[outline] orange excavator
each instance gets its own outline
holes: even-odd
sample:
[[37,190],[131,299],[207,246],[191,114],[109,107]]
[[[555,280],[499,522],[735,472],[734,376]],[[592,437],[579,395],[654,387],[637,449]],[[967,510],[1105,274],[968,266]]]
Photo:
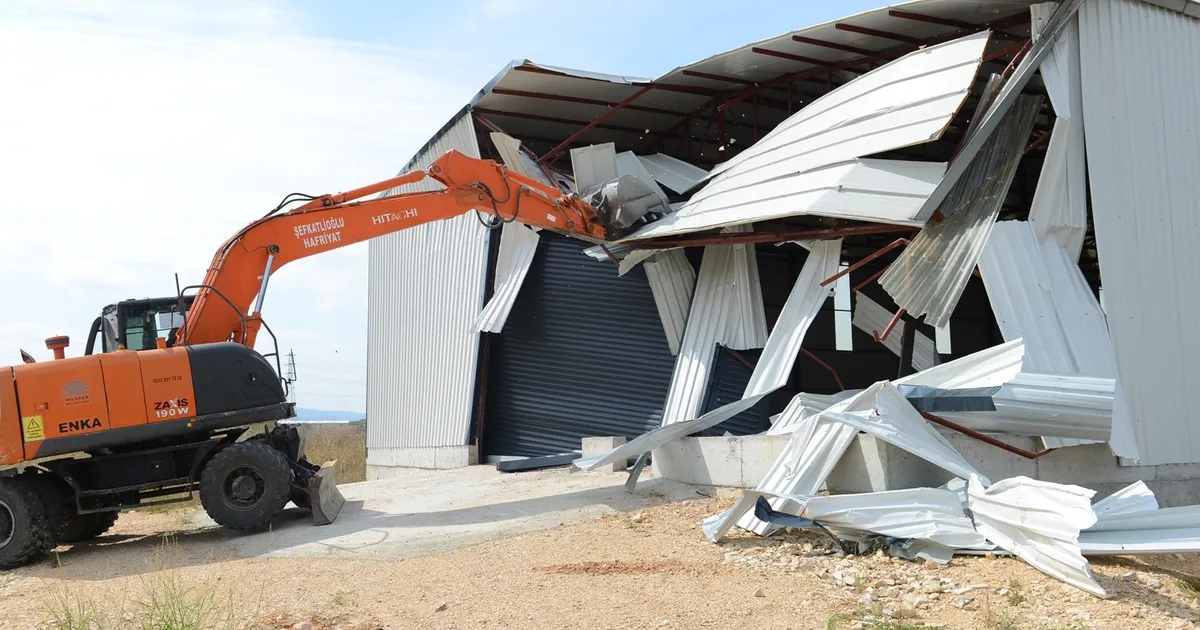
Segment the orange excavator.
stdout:
[[[67,358],[68,337],[46,339],[55,360],[38,362],[22,350],[23,363],[0,369],[0,544],[0,568],[12,568],[34,560],[58,544],[92,539],[110,529],[122,509],[199,497],[205,510],[219,525],[239,531],[261,530],[290,502],[310,511],[315,525],[332,523],[345,502],[334,481],[334,462],[308,463],[299,431],[285,422],[296,414],[287,397],[288,383],[280,377],[278,347],[264,355],[254,349],[260,331],[270,332],[260,312],[271,275],[287,263],[400,230],[473,212],[490,229],[512,221],[598,243],[617,239],[654,214],[650,191],[624,179],[581,195],[542,184],[493,162],[449,151],[427,168],[336,195],[290,195],[274,210],[234,234],[217,250],[202,284],[179,289],[175,297],[127,301],[107,306],[92,325],[84,355]],[[388,195],[387,191],[430,178],[443,185],[440,190]],[[284,422],[257,434],[252,426]]]

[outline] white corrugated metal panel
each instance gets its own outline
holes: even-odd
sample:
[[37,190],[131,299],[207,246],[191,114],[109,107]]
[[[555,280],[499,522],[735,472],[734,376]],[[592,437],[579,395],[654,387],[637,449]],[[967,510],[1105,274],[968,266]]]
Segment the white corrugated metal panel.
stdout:
[[1024,351],[1024,340],[1014,340],[983,350],[894,381],[895,385],[920,385],[950,389],[1000,386],[1014,379],[1021,370]]
[[[945,163],[921,162],[859,158],[850,158],[834,163],[823,164],[811,169],[745,186],[724,185],[724,178],[718,178],[694,195],[677,211],[637,231],[625,240],[645,239],[805,214],[907,225],[921,225],[912,219],[923,200],[944,174]],[[709,191],[718,187],[725,189],[705,195]],[[734,177],[736,171],[722,177]]]
[[925,316],[925,323],[936,328],[946,325],[975,267],[1014,177],[1042,101],[1039,96],[1021,96],[1000,123],[984,150],[980,151],[938,208],[945,219],[927,224],[879,279],[880,284],[898,305],[914,317]]
[[659,196],[665,206],[669,206],[669,199],[657,182],[636,155],[630,151],[626,151],[616,154],[616,165],[618,175],[635,177],[644,182]]
[[[472,326],[482,304],[487,264],[487,232],[472,213],[416,227],[369,240],[368,296],[367,449],[459,445],[466,444],[473,398],[480,336]],[[411,164],[411,168],[425,168],[451,148],[476,158],[480,155],[471,118],[466,114]],[[391,192],[412,192],[438,189],[442,185],[430,179]]]
[[[734,289],[733,302],[724,335],[719,341],[723,346],[735,350],[746,350],[763,348],[767,341],[769,331],[767,326],[757,262],[756,250],[753,244],[733,244],[733,275]],[[752,232],[751,226],[739,226],[725,231],[731,232]]]
[[660,316],[671,353],[677,356],[683,338],[696,280],[696,272],[682,250],[668,250],[656,254],[645,266],[646,275]]
[[833,285],[822,287],[820,283],[837,272],[841,251],[841,239],[816,242],[812,248],[770,334],[745,391],[746,396],[776,389],[786,384],[795,362],[805,335],[821,306],[832,292]]
[[746,150],[713,169],[706,183],[679,211],[635,233],[635,238],[647,238],[806,213],[885,222],[911,223],[944,172],[945,164],[860,160],[856,158],[939,139],[969,93],[990,35],[985,32],[915,51],[855,79],[804,107]]
[[1090,501],[1095,491],[1080,487],[1041,481],[1020,476],[1003,480],[989,487],[978,478],[971,478],[969,485],[969,507],[977,530],[998,546],[1014,554],[1044,573],[1102,597],[1107,593],[1095,580],[1079,547],[1080,532],[1097,522]]
[[[795,145],[799,143],[804,150],[800,155],[840,144],[839,140],[861,141],[874,130],[888,129],[909,119],[904,113],[936,102],[939,106],[931,110],[935,124],[922,126],[920,132],[912,131],[904,144],[867,149],[847,148],[834,151],[835,158],[821,162],[803,162],[799,171],[892,148],[930,141],[939,137],[967,96],[990,36],[989,32],[981,32],[913,52],[873,70],[819,98],[777,126],[752,147],[714,168],[709,178],[728,172],[732,175],[754,173],[759,167],[777,164],[780,159],[795,158]],[[757,177],[746,177],[745,181],[762,181]],[[926,120],[922,115],[911,120]],[[842,135],[838,130],[851,131]]]
[[[1100,516],[1094,525],[1079,533],[1079,545],[1085,555],[1192,553],[1200,552],[1200,506],[1185,506],[1173,508],[1148,509],[1115,513],[1110,511]],[[1140,504],[1143,508],[1147,503],[1143,500]]]
[[[791,405],[777,424],[795,427],[791,440],[756,490],[775,495],[814,496],[842,456],[858,431],[865,431],[893,445],[961,477],[980,475],[935,428],[923,419],[891,382],[880,381],[851,398],[835,404],[824,411],[814,414],[802,405]],[[763,535],[777,529],[749,513],[738,515],[726,513],[715,517],[719,521],[737,517],[739,527]],[[800,504],[792,498],[777,498],[770,501],[773,509],[794,514],[799,512]],[[794,422],[786,417],[790,412],[800,419]]]
[[1054,304],[1054,290],[1032,228],[1027,221],[1003,221],[996,224],[979,260],[978,265],[1000,332],[1005,340],[1024,339],[1025,349],[1023,369],[1031,372],[1074,373],[1079,371],[1067,341],[1066,335]]
[[1196,200],[1200,198],[1200,155],[1196,142],[1200,89],[1200,20],[1130,0],[1087,0],[1080,12],[1081,61],[1092,207],[1110,330],[1114,344],[1121,386],[1132,419],[1139,463],[1148,465],[1200,462],[1200,423],[1193,422],[1194,410],[1200,407],[1200,390],[1194,386],[1200,344],[1191,315],[1200,311],[1195,287],[1200,284],[1195,243],[1200,239]]
[[530,267],[538,247],[539,237],[538,233],[526,226],[516,222],[503,224],[495,272],[493,295],[479,314],[475,328],[481,332],[500,333]]
[[[791,438],[756,489],[774,495],[789,495],[803,497],[815,496],[858,433],[856,428],[846,424],[826,421],[822,417],[823,413],[840,411],[862,412],[871,410],[880,385],[876,384],[853,397],[837,403],[824,412],[816,414],[808,412],[801,406],[790,406],[779,423],[793,427]],[[734,509],[709,518],[721,524],[716,528],[723,534],[735,522],[743,529],[764,535],[777,529],[755,517],[753,513]],[[803,507],[795,499],[775,498],[770,501],[773,509],[795,514]]]
[[618,178],[615,144],[610,142],[573,149],[570,152],[574,181],[576,192],[583,194],[593,187]]
[[732,245],[705,247],[685,331],[664,408],[662,424],[666,425],[695,418],[703,401],[713,364],[717,341],[726,333],[727,321],[733,309],[735,251]]
[[1112,412],[1114,401],[1114,380],[1110,378],[1057,374],[1040,374],[1023,372],[1002,386],[992,397],[996,411],[954,412],[940,413],[940,415],[974,430],[1081,440],[1106,441],[1111,430]]
[[[1024,338],[1026,343],[1025,371],[1115,377],[1112,347],[1104,315],[1082,272],[1061,244],[1053,237],[1039,243],[1032,222],[1004,221],[996,224],[979,262],[979,266],[993,311],[1005,339]],[[1073,440],[1064,440],[1062,434],[1048,433],[1045,441],[1048,448],[1059,448],[1079,444]],[[1119,455],[1128,456],[1137,454],[1118,440],[1112,446]],[[1123,407],[1117,407],[1117,423],[1128,422],[1128,416]],[[1111,435],[1112,417],[1110,413],[1107,422],[1111,431],[1098,439],[1107,441]]]
[[[1087,225],[1086,171],[1080,72],[1078,23],[1076,17],[1071,20],[1041,65],[1040,71],[1057,117],[1032,202],[1029,218],[1040,239],[1053,238],[1075,261],[1079,258]],[[1032,29],[1041,31],[1058,5],[1055,1],[1031,5]]]
[[1200,553],[1200,526],[1187,528],[1096,532],[1081,531],[1079,538],[1079,546],[1084,556],[1119,555],[1159,555],[1177,553]]
[[816,496],[806,501],[802,516],[831,528],[850,528],[902,539],[921,539],[952,548],[990,549],[994,548],[975,529],[971,521],[963,511],[963,505],[957,492],[932,488],[915,488],[870,493]]
[[[881,334],[891,322],[894,314],[860,292],[855,294],[855,307],[851,324],[869,334]],[[918,331],[914,338],[911,366],[918,371],[929,369],[937,364],[937,352],[935,342],[922,333]],[[889,350],[900,357],[901,348],[906,322],[899,321],[887,338],[880,342]]]
[[638,156],[644,167],[659,184],[677,193],[681,194],[692,188],[699,181],[707,176],[707,171],[691,164],[667,155],[656,153],[657,154]]
[[1160,508],[1154,493],[1146,486],[1145,482],[1140,480],[1093,504],[1093,510],[1099,519],[1107,515],[1113,515],[1155,510]]
[[881,381],[876,391],[873,413],[834,412],[832,408],[821,415],[822,419],[844,423],[870,433],[887,442],[962,478],[967,478],[973,475],[979,476],[986,483],[990,483],[977,472],[936,428],[923,418],[891,382]]
[[557,188],[556,184],[550,180],[534,160],[520,150],[521,142],[506,134],[498,132],[491,132],[490,138],[500,154],[502,162],[509,168],[522,175],[531,178],[552,188]]

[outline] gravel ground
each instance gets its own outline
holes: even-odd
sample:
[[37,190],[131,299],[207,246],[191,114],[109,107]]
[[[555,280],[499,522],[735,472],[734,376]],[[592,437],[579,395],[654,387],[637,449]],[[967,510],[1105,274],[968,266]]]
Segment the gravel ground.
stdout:
[[[698,526],[702,519],[730,505],[730,497],[691,500],[487,542],[444,553],[400,560],[327,558],[199,558],[170,535],[193,526],[184,513],[124,514],[113,533],[96,543],[112,548],[73,559],[65,553],[62,566],[36,566],[0,575],[0,627],[41,628],[58,613],[92,614],[102,622],[93,628],[137,628],[166,601],[178,611],[202,613],[209,627],[316,630],[371,630],[383,628],[684,628],[727,627],[820,629],[937,627],[988,630],[1106,628],[1161,630],[1193,627],[1200,610],[1199,593],[1188,582],[1200,584],[1200,557],[1119,558],[1093,563],[1093,571],[1113,596],[1105,601],[1064,585],[1011,558],[958,558],[943,567],[879,557],[841,557],[816,537],[793,535],[763,539],[734,530],[720,545],[706,542]],[[162,539],[155,554],[122,553],[122,546]]]

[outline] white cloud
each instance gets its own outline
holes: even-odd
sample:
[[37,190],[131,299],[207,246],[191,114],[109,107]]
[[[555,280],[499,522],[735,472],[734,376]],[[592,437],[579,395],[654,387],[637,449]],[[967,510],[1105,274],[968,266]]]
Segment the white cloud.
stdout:
[[[5,114],[0,120],[0,167],[6,186],[0,201],[0,289],[18,320],[38,323],[0,329],[0,364],[17,360],[16,346],[48,356],[41,339],[51,331],[73,335],[73,352],[82,352],[86,329],[103,305],[120,299],[173,294],[176,271],[184,285],[199,282],[216,248],[233,232],[273,208],[285,194],[337,192],[391,176],[479,87],[472,73],[459,73],[418,53],[307,36],[297,32],[295,17],[272,2],[163,3],[139,0],[110,0],[43,8],[42,3],[19,2],[0,12],[0,59],[0,83],[6,87]],[[306,330],[324,338],[280,339],[280,345],[296,349],[298,362],[361,364],[365,356],[366,244],[292,264],[272,278],[264,315],[275,330]],[[331,394],[299,401],[304,406],[362,409],[362,399]]]

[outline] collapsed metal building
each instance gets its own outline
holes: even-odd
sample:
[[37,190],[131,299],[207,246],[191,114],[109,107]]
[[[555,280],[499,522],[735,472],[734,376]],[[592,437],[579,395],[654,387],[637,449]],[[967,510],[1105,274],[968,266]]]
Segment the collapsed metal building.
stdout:
[[918,0],[799,30],[732,50],[650,79],[610,76],[515,61],[492,80],[400,170],[421,169],[450,148],[504,165],[574,191],[628,177],[646,185],[662,215],[617,246],[598,247],[513,224],[489,230],[474,213],[375,239],[369,245],[368,474],[379,478],[395,467],[450,468],[489,458],[541,456],[577,450],[583,436],[635,436],[720,411],[719,421],[687,433],[751,435],[775,428],[797,394],[835,397],[1022,341],[1024,357],[989,411],[954,411],[926,418],[993,443],[1011,436],[1036,436],[1045,450],[1106,442],[1114,467],[1200,463],[1200,423],[1191,418],[1189,379],[1200,345],[1188,328],[1198,266],[1191,253],[1200,231],[1200,147],[1195,138],[1200,97],[1200,4],[1191,0],[1073,0],[1040,4],[1011,0]]

